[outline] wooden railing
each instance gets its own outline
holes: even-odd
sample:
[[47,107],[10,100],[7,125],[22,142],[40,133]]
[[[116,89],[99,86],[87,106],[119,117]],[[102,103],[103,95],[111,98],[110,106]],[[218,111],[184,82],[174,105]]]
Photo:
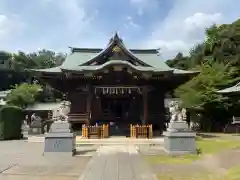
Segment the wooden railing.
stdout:
[[152,125],[132,125],[131,123],[130,128],[130,137],[133,138],[152,138],[153,135],[152,130]]
[[82,128],[82,137],[85,138],[108,138],[109,136],[109,126],[107,125],[96,126],[95,124],[95,126],[91,126],[83,125]]

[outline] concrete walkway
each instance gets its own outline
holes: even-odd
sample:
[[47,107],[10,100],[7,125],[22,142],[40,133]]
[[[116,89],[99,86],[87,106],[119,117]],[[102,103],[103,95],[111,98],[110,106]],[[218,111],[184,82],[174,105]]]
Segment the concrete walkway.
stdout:
[[97,155],[93,156],[92,158],[83,172],[79,180],[157,180],[156,175],[152,173],[149,166],[145,162],[139,154],[135,146],[103,146],[98,149]]

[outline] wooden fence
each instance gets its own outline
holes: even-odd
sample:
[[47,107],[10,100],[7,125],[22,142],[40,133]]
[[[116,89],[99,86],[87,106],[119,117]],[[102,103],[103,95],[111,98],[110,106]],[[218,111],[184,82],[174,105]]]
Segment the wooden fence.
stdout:
[[131,123],[130,128],[130,137],[133,138],[152,138],[153,135],[152,130],[152,125],[132,125]]
[[85,138],[108,138],[109,136],[109,126],[107,125],[95,126],[97,125],[91,126],[83,125],[82,128],[82,137]]

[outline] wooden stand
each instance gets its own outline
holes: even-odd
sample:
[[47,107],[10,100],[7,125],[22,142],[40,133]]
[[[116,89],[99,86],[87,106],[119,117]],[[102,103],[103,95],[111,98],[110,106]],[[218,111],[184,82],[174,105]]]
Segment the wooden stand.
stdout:
[[99,139],[108,138],[109,136],[109,125],[94,126],[90,126],[84,125],[82,127],[82,137],[87,139],[91,139],[94,138]]
[[152,125],[132,125],[131,123],[130,128],[130,137],[133,138],[150,138],[148,139],[152,138],[153,135],[152,130]]

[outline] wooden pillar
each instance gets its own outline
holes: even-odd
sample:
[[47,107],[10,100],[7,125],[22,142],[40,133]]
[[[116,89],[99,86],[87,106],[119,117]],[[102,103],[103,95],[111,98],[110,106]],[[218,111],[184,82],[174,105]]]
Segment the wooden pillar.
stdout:
[[90,124],[91,118],[91,114],[92,100],[92,95],[91,86],[89,85],[87,85],[87,93],[88,91],[87,98],[87,102],[86,106],[88,107],[86,107],[87,113],[87,122],[85,123]]
[[148,97],[147,90],[148,89],[144,88],[143,95],[143,124],[147,124],[148,122]]
[[96,118],[98,121],[101,117],[102,119],[102,110],[101,103],[101,99],[98,95],[97,97],[96,104],[97,113],[96,111],[97,115],[96,113]]

